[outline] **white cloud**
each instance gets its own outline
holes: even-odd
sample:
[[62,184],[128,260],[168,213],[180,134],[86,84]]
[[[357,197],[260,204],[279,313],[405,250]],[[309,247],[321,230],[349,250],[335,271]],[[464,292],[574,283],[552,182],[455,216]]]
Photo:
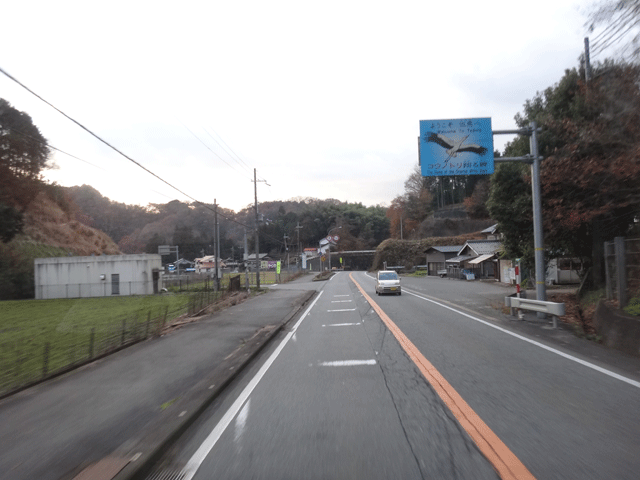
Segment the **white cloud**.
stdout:
[[[398,1],[250,2],[112,2],[99,6],[82,2],[15,1],[3,9],[3,37],[11,40],[0,66],[141,164],[195,198],[238,210],[253,201],[253,168],[273,186],[258,185],[260,200],[285,199],[300,196],[330,197],[367,204],[390,203],[417,162],[417,139],[420,119],[492,116],[494,129],[513,128],[513,118],[526,99],[560,79],[564,69],[574,67],[582,48],[583,20],[574,0],[540,1],[535,9],[513,1],[465,2]],[[2,97],[29,114],[51,144],[102,168],[98,169],[56,152],[55,159],[60,168],[48,176],[64,185],[90,184],[112,199],[129,203],[156,203],[184,197],[112,151],[2,75],[0,82]],[[204,131],[216,132],[249,167],[238,163]],[[188,131],[187,127],[209,146],[209,150]],[[508,139],[496,139],[496,147]]]

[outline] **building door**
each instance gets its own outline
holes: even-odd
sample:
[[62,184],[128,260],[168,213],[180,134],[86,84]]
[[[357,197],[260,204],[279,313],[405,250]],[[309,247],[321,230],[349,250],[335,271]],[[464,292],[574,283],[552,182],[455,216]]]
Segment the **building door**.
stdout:
[[154,294],[157,294],[159,291],[159,271],[155,269],[152,273],[153,291]]
[[111,287],[112,291],[111,294],[114,295],[119,295],[120,293],[119,274],[112,274],[111,277]]

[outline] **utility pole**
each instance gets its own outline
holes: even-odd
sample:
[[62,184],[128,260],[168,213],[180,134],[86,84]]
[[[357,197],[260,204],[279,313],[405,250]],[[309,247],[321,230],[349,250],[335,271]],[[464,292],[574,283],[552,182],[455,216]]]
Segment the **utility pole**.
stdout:
[[215,239],[214,252],[215,286],[215,290],[218,291],[220,290],[220,281],[219,277],[218,272],[219,243],[218,217],[217,216],[217,202],[214,198],[214,233]]
[[[255,235],[256,275],[256,283],[257,289],[260,289],[260,275],[259,242],[259,216],[258,212],[257,189],[257,175],[255,167],[254,170],[254,186],[255,208]],[[266,185],[270,185],[264,180],[260,180],[260,182],[264,182]]]
[[287,270],[289,270],[289,255],[287,243],[287,239],[291,238],[287,235],[285,233],[283,237],[284,239],[284,244],[287,260]]
[[246,227],[244,230],[244,259],[246,263],[245,266],[245,286],[248,293],[249,290],[249,264],[250,266],[248,248],[247,236]]
[[256,272],[256,284],[258,291],[260,288],[260,280],[259,245],[259,226],[258,213],[257,190],[257,177],[256,170],[254,167],[254,186],[255,208],[255,244],[256,266],[255,270]]
[[584,41],[584,45],[585,51],[584,55],[585,61],[585,83],[589,83],[591,76],[590,54],[589,45],[589,38],[585,36]]
[[302,262],[302,255],[300,241],[300,229],[304,227],[300,226],[299,222],[297,222],[297,226],[295,227],[297,235],[298,255],[300,258],[300,262]]

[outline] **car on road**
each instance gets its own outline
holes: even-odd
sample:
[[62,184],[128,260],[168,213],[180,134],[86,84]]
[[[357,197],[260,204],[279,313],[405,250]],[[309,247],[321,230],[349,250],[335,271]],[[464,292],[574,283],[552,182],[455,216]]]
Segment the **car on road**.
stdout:
[[380,295],[385,293],[401,295],[401,290],[400,279],[397,273],[394,271],[382,270],[384,271],[378,271],[376,278],[376,294]]

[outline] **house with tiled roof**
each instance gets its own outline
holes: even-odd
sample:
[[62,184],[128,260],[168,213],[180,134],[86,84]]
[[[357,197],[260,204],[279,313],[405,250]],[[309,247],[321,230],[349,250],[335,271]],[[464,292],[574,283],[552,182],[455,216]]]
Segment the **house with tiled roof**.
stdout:
[[456,277],[460,276],[464,273],[473,273],[476,278],[498,278],[497,256],[502,250],[502,242],[495,240],[469,240],[461,247],[456,256],[446,261],[447,269],[451,271],[450,275]]

